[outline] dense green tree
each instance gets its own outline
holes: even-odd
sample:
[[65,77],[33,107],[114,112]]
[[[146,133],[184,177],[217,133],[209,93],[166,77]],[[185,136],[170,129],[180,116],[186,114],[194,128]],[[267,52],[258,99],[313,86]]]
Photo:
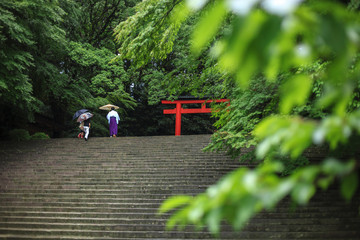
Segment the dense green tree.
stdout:
[[[131,12],[137,0],[91,1],[61,0],[55,1],[44,1],[40,0],[24,1],[1,1],[0,6],[1,15],[0,20],[1,67],[0,91],[1,97],[0,109],[8,114],[0,116],[2,138],[10,128],[24,128],[33,132],[38,131],[44,131],[53,137],[67,136],[74,133],[76,126],[71,121],[72,114],[80,108],[86,107],[93,111],[103,104],[111,102],[119,105],[126,109],[133,107],[134,102],[126,91],[126,85],[130,84],[121,62],[110,64],[110,60],[116,56],[116,50],[113,35],[113,29],[119,20],[125,19]],[[102,121],[98,126],[103,131],[93,132],[102,136],[106,130],[106,122]]]
[[41,111],[45,99],[52,97],[56,97],[62,95],[61,83],[57,80],[61,78],[61,71],[59,57],[64,55],[64,50],[66,46],[65,33],[60,26],[61,18],[64,12],[58,5],[57,1],[47,1],[39,0],[27,1],[1,1],[0,5],[1,17],[1,33],[1,67],[1,107],[2,111],[9,113],[2,120],[2,127],[6,128],[17,127],[34,118],[34,112]]
[[113,30],[117,24],[121,21],[126,19],[133,12],[133,8],[140,0],[113,0],[101,1],[91,0],[87,1],[81,0],[75,0],[76,3],[79,9],[81,9],[81,13],[76,24],[80,26],[75,33],[74,31],[72,35],[78,37],[77,41],[89,43],[95,47],[105,47],[114,52],[116,51],[113,38]]
[[[137,1],[133,0],[126,1],[120,0],[113,1],[62,1],[63,8],[67,10],[68,15],[64,18],[65,22],[64,27],[69,32],[68,55],[63,61],[64,69],[68,77],[72,81],[72,85],[78,87],[77,98],[72,101],[68,108],[68,116],[80,108],[87,108],[95,113],[94,131],[92,131],[92,136],[107,136],[107,124],[105,117],[105,112],[98,110],[98,107],[110,103],[119,105],[123,111],[122,116],[127,110],[131,110],[135,105],[128,91],[131,80],[130,76],[126,73],[122,62],[109,63],[116,55],[116,50],[113,37],[113,28],[118,22],[128,16]],[[67,133],[73,135],[76,128],[73,123],[66,121],[62,124],[66,125]]]

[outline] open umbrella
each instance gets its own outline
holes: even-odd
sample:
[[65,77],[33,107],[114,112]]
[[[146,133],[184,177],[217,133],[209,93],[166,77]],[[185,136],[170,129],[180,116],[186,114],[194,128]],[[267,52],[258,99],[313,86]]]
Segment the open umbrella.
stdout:
[[112,107],[114,107],[114,109],[119,109],[119,107],[115,105],[109,104],[99,107],[99,109],[104,110],[111,110]]
[[82,114],[78,117],[77,122],[81,122],[86,120],[92,117],[93,115],[92,113],[88,112]]
[[88,112],[90,111],[86,109],[82,109],[77,111],[76,112],[73,116],[73,120],[77,118],[82,114],[86,112]]

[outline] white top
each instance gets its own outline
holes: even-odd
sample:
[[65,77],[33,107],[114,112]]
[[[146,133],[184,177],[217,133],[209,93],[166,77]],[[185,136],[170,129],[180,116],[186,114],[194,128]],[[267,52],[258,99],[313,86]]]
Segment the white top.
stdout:
[[110,125],[110,117],[115,117],[118,125],[118,122],[119,124],[120,118],[117,112],[113,110],[111,110],[107,115],[108,122]]

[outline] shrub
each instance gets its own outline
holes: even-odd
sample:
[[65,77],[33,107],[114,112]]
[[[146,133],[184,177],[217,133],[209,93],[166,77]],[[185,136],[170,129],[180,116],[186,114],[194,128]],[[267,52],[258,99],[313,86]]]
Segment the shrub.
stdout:
[[48,139],[50,138],[46,133],[42,132],[37,132],[31,136],[31,139]]
[[14,129],[9,132],[9,134],[10,140],[15,141],[26,141],[31,139],[31,137],[28,131],[24,129]]

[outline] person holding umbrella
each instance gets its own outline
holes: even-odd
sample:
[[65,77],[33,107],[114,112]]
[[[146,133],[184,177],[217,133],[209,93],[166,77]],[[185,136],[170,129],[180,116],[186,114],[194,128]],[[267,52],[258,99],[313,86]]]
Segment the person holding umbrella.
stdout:
[[[84,113],[89,112],[89,110],[87,109],[81,109],[77,111],[76,111],[74,115],[73,116],[73,120],[74,120],[80,116],[80,115]],[[81,131],[78,135],[78,138],[84,138],[84,134],[83,121],[81,121],[79,127]]]
[[85,134],[84,138],[86,142],[88,139],[89,134],[91,125],[90,118],[89,118],[85,120],[84,121],[84,128]]
[[83,121],[83,126],[85,134],[86,135],[84,137],[86,142],[88,139],[89,134],[91,125],[90,120],[93,115],[92,113],[88,112],[82,114],[78,117],[77,122],[78,122],[82,123]]
[[99,109],[106,110],[110,110],[108,114],[107,113],[107,118],[109,125],[110,137],[117,137],[118,130],[118,126],[120,119],[118,113],[114,110],[119,108],[120,107],[110,104],[109,104],[99,108]]

